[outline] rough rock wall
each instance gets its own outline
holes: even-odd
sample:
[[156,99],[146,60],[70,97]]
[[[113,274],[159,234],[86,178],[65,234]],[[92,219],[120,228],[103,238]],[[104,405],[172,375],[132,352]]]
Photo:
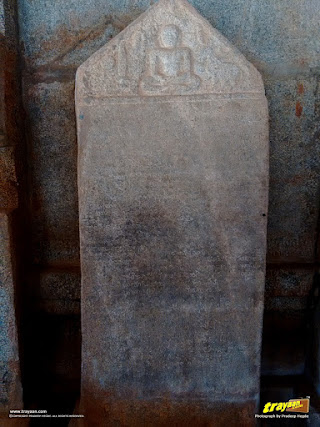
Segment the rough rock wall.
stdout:
[[19,107],[18,72],[18,63],[16,39],[16,24],[15,20],[16,14],[15,2],[8,3],[1,0],[0,5],[0,148],[0,425],[8,425],[8,410],[22,408],[22,392],[20,372],[20,359],[18,339],[17,310],[18,305],[17,290],[17,277],[18,257],[15,242],[17,219],[16,211],[19,205],[18,189],[19,165],[19,154],[21,150],[21,139],[19,133],[18,117],[20,113]]
[[[20,47],[23,57],[23,91],[27,128],[29,176],[30,270],[26,283],[27,295],[25,357],[26,371],[33,372],[27,382],[40,386],[51,381],[52,387],[58,388],[62,381],[76,390],[78,386],[80,345],[80,285],[76,167],[77,150],[74,105],[74,80],[76,68],[94,52],[130,23],[154,2],[147,0],[73,0],[67,1],[19,0]],[[263,360],[263,374],[299,374],[304,371],[307,334],[306,311],[318,260],[316,245],[318,232],[320,163],[319,159],[320,111],[319,77],[320,73],[320,44],[318,31],[320,7],[318,0],[284,0],[280,2],[266,2],[259,0],[194,0],[190,2],[255,65],[263,75],[270,111],[271,172],[268,239],[268,265]],[[47,337],[45,346],[34,337],[39,335]]]

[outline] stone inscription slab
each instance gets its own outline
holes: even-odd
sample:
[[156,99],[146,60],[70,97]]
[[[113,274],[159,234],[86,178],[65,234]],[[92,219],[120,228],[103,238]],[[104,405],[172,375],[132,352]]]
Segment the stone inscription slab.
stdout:
[[183,420],[191,410],[198,423],[218,418],[227,421],[220,402],[238,409],[240,419],[252,414],[258,399],[265,262],[268,177],[268,113],[262,80],[257,70],[184,0],[162,0],[91,57],[78,69],[76,83],[76,103],[79,150],[78,168],[82,285],[82,387],[81,406],[89,425],[164,425]]

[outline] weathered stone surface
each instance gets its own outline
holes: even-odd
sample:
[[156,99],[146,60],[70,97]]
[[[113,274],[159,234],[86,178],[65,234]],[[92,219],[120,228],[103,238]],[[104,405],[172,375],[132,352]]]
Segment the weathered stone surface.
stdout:
[[[8,59],[9,55],[8,46],[8,42],[4,36],[0,32],[0,61],[4,66],[0,67],[0,212],[9,212],[16,208],[18,204],[17,183],[14,154],[14,150],[12,146],[9,146],[11,142],[7,135],[8,128],[10,132],[10,114],[7,110],[12,107],[10,100],[10,81],[6,73],[8,74],[13,73],[12,65]],[[0,2],[0,29],[1,27],[1,16],[4,3]]]
[[[190,2],[260,70],[264,78],[270,113],[271,155],[270,163],[271,173],[269,220],[269,259],[281,262],[312,262],[317,219],[319,207],[319,157],[318,153],[319,129],[319,91],[316,87],[320,68],[318,25],[320,3],[316,0],[310,0],[307,5],[298,0],[285,0],[275,3],[256,0],[194,0]],[[34,258],[36,263],[77,263],[78,251],[76,193],[76,150],[63,151],[71,139],[72,123],[75,119],[72,111],[66,113],[66,117],[72,117],[67,126],[55,126],[53,118],[64,114],[62,103],[67,102],[71,107],[73,100],[72,88],[74,77],[74,69],[149,7],[152,1],[148,0],[122,1],[88,0],[44,2],[40,0],[20,0],[19,5],[21,43],[26,75],[31,71],[33,82],[41,83],[33,86],[26,82],[26,112],[31,115],[32,128],[29,151],[43,149],[43,154],[29,159],[28,163],[37,177],[29,182],[33,201],[31,212],[34,228]],[[47,141],[52,142],[50,131],[43,132],[46,123],[51,123],[51,131],[54,135],[54,145],[61,148],[56,161],[53,154],[46,156]],[[48,170],[55,179],[44,179]],[[298,296],[293,304],[299,305]],[[53,302],[48,308],[54,311]],[[291,295],[286,302],[290,306]],[[62,208],[65,197],[66,209]],[[273,300],[269,305],[276,306]]]
[[0,211],[4,212],[10,212],[18,207],[18,202],[17,183],[15,166],[14,157],[14,151],[13,147],[0,147]]
[[35,311],[39,310],[46,313],[64,315],[80,315],[80,272],[78,268],[66,268],[56,269],[52,269],[44,269],[39,271],[36,269],[30,277],[30,294],[33,307]]
[[293,268],[291,269],[275,267],[269,267],[266,276],[266,282],[265,297],[270,298],[295,297],[308,297],[311,291],[314,272],[313,269],[303,269]]
[[[0,426],[18,426],[17,422],[8,418],[8,411],[15,408],[22,409],[22,390],[20,378],[20,371],[16,314],[16,263],[14,245],[12,234],[13,230],[16,225],[12,218],[12,211],[18,207],[17,179],[15,159],[15,147],[17,143],[17,130],[15,125],[17,117],[16,95],[17,93],[15,40],[13,2],[4,2],[0,0],[0,128]],[[22,421],[21,425],[26,425]]]
[[[0,106],[0,147],[6,146],[5,129],[5,101],[4,103],[5,95],[5,68],[1,66],[0,73],[0,101],[1,99]],[[5,38],[0,33],[0,57],[3,62],[4,60],[6,51],[6,47]],[[1,10],[0,12],[0,17],[1,15]],[[1,1],[0,4],[1,6]]]
[[0,3],[0,34],[4,35],[5,33],[5,24],[4,9],[3,0],[1,0]]
[[7,420],[7,410],[16,408],[22,409],[22,392],[20,380],[19,353],[18,354],[17,331],[15,318],[14,301],[14,284],[11,255],[10,228],[10,222],[9,218],[6,214],[0,213],[0,309],[0,324],[1,328],[0,335],[0,415],[4,414],[4,416]]
[[[190,1],[204,17],[236,46],[263,74],[269,104],[271,141],[271,178],[269,218],[269,260],[280,262],[312,262],[316,222],[319,204],[318,180],[319,158],[316,144],[319,139],[319,97],[314,83],[319,79],[319,25],[320,1],[310,0],[306,3],[299,0],[283,0],[279,2],[263,2],[259,0],[194,0]],[[55,134],[54,144],[62,149],[57,151],[60,160],[54,161],[54,154],[46,155],[46,148],[51,132],[40,132],[36,122],[41,121],[41,126],[54,121],[54,117],[65,114],[60,100],[65,99],[71,107],[73,101],[72,86],[74,78],[74,69],[143,12],[154,1],[146,0],[122,1],[89,0],[63,1],[19,0],[21,46],[27,73],[32,70],[33,82],[46,82],[29,88],[38,92],[30,104],[24,105],[28,115],[31,110],[33,127],[30,142],[31,152],[34,144],[43,149],[43,155],[27,159],[42,189],[31,179],[30,186],[33,202],[30,212],[34,226],[34,257],[36,263],[70,263],[77,257],[78,241],[76,226],[77,220],[75,150],[64,151],[65,146],[71,141],[67,128],[51,124],[51,131]],[[279,314],[276,321],[265,326],[273,331],[281,328],[287,307],[289,318],[292,308],[304,308],[306,296],[294,296],[295,289],[300,294],[299,287],[293,286],[291,295],[281,296],[266,295],[266,302],[272,313]],[[54,300],[54,287],[49,284],[49,280],[40,277],[38,293],[45,298],[41,302],[41,308],[58,313],[75,307],[73,302],[65,305],[60,297],[61,284],[57,289],[58,298]],[[59,268],[59,274],[67,295],[74,292],[75,282],[68,279],[69,275]],[[277,281],[277,286],[284,286],[285,293],[291,280],[288,276],[288,284],[285,279]],[[46,87],[50,88],[56,102],[49,101]],[[47,167],[54,179],[44,179]],[[271,340],[270,347],[283,343],[280,337],[276,344]],[[312,141],[310,138],[312,127],[317,128]],[[318,115],[311,107],[313,102],[318,108]],[[273,364],[278,371],[279,363],[277,357]],[[46,285],[52,292],[52,297],[44,290]],[[42,204],[42,194],[46,195],[44,206],[39,208]],[[304,132],[299,131],[299,123],[303,123]],[[287,334],[291,335],[292,327],[288,326]],[[267,333],[264,337],[272,339],[272,334]],[[67,126],[72,127],[73,116]],[[282,268],[293,269],[286,264]],[[66,78],[70,79],[70,84],[65,83]],[[62,208],[66,198],[66,209]],[[33,288],[38,286],[34,281]]]
[[[319,5],[317,0],[310,0],[307,5],[303,5],[300,0],[287,0],[276,3],[255,1],[249,4],[247,0],[193,0],[189,2],[215,27],[246,55],[261,68],[272,74],[290,75],[319,66],[319,49],[318,26]],[[23,42],[27,61],[33,67],[38,66],[60,67],[77,66],[99,47],[122,30],[150,6],[155,0],[136,0],[129,2],[118,0],[109,1],[101,0],[83,0],[71,1],[57,0],[53,3],[36,0],[21,0],[19,3],[21,38]]]
[[33,85],[26,85],[25,101],[28,107],[29,131],[31,138],[29,149],[30,156],[29,161],[31,166],[29,171],[30,181],[32,185],[30,191],[32,211],[32,247],[34,264],[69,265],[79,264],[78,209],[76,174],[76,154],[77,150],[74,111],[74,82],[68,82],[64,83],[56,82]]
[[261,77],[251,64],[184,0],[162,0],[78,68],[76,84],[76,109],[78,125],[81,268],[82,272],[82,407],[87,413],[86,423],[118,422],[122,425],[161,425],[169,419],[162,415],[166,406],[171,422],[179,422],[192,409],[202,423],[225,418],[231,402],[234,408],[244,408],[240,417],[250,425],[259,392],[259,374],[265,264],[268,173],[268,111]]
[[320,111],[320,100],[319,77],[314,76],[308,80],[301,78],[285,80],[273,79],[266,79],[266,95],[269,101],[269,108],[271,124],[270,131],[270,193],[268,235],[268,262],[314,262],[317,225],[319,214],[319,197],[320,165],[318,160],[320,155],[319,123]]
[[315,309],[314,316],[313,346],[312,349],[312,368],[311,372],[313,383],[319,397],[320,397],[320,303],[318,299],[318,303]]

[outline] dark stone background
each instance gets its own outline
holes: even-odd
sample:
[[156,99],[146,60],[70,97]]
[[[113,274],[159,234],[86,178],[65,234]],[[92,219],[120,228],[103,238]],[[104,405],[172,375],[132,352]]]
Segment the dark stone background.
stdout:
[[[18,0],[17,5],[20,61],[22,110],[19,125],[23,130],[20,143],[26,147],[21,177],[26,197],[20,198],[20,206],[26,220],[23,224],[24,242],[19,289],[22,295],[20,330],[23,386],[27,405],[69,409],[79,392],[80,376],[80,279],[76,163],[77,148],[74,106],[74,77],[78,66],[149,7],[154,2],[149,0]],[[278,385],[282,390],[288,390],[313,378],[319,388],[319,380],[313,370],[317,354],[312,338],[315,334],[314,313],[319,282],[317,273],[319,266],[318,237],[319,233],[320,115],[320,43],[319,30],[320,4],[318,0],[286,0],[276,1],[254,0],[191,0],[192,4],[256,66],[263,76],[270,112],[270,190],[267,271],[262,361],[262,390]]]

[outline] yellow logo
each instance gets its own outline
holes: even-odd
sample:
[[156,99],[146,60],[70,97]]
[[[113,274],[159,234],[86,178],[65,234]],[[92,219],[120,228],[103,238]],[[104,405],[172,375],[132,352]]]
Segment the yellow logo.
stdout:
[[309,413],[310,396],[305,398],[293,399],[292,399],[287,402],[283,402],[273,403],[269,402],[265,404],[263,411],[263,413],[271,413],[275,411],[280,412],[284,412],[284,411],[288,412]]

